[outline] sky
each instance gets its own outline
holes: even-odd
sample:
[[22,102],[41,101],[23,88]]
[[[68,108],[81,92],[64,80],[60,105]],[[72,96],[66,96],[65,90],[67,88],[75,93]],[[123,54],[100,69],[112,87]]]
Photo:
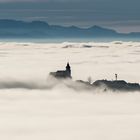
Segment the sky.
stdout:
[[85,27],[89,27],[95,25],[97,25],[109,28],[115,29],[119,32],[133,32],[140,31],[140,1],[138,0],[0,0],[0,19],[12,19],[28,21],[39,20],[45,21],[49,23],[50,24],[69,26],[74,25],[85,28]]

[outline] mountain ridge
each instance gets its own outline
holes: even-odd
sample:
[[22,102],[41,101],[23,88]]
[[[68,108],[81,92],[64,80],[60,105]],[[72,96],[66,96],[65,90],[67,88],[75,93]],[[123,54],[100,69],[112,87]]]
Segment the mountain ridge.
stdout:
[[81,28],[73,25],[68,27],[57,25],[51,25],[44,21],[39,21],[39,20],[28,22],[20,20],[2,19],[0,19],[0,38],[104,38],[108,37],[120,38],[118,37],[127,38],[135,38],[140,37],[140,32],[121,33],[119,33],[116,31],[115,30],[106,28],[96,25],[93,26],[88,28]]

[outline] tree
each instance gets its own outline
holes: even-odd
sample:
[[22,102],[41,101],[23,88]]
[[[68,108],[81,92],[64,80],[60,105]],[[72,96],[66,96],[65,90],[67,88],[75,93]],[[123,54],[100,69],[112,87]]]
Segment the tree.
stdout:
[[89,75],[88,80],[89,84],[92,84],[92,77],[90,76]]

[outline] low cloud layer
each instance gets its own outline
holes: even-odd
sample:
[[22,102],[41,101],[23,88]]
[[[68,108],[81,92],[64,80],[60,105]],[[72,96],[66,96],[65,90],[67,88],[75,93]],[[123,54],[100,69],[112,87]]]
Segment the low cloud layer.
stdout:
[[[54,43],[31,43],[25,42],[21,43],[17,42],[8,42],[0,42],[0,138],[3,140],[39,140],[37,139],[46,140],[46,139],[53,140],[94,140],[92,139],[101,140],[139,140],[140,136],[139,130],[140,130],[140,92],[124,92],[126,93],[118,92],[102,92],[102,90],[88,91],[81,85],[76,85],[69,81],[65,81],[64,83],[53,81],[48,77],[49,73],[58,70],[64,69],[68,60],[71,67],[73,80],[77,80],[79,79],[87,81],[88,76],[92,76],[92,81],[99,79],[107,79],[111,80],[115,78],[113,74],[118,73],[118,79],[123,79],[130,82],[139,82],[140,62],[140,42],[124,42],[120,41],[110,42],[93,42],[85,43],[87,42],[79,43],[74,42]],[[55,85],[53,89],[51,85]]]
[[111,92],[106,93],[98,92],[94,92],[94,94],[85,91],[79,92],[62,87],[56,88],[52,90],[35,90],[13,89],[0,89],[0,114],[1,112],[0,121],[0,135],[3,140],[9,140],[7,139],[15,140],[15,137],[22,140],[32,140],[30,139],[38,140],[38,138],[56,140],[56,139],[67,140],[77,139],[84,140],[88,137],[88,140],[92,140],[96,138],[96,140],[103,140],[106,136],[108,140],[117,139],[124,139],[131,140],[131,136],[137,140],[139,140],[140,135],[139,133],[140,119],[139,121],[140,110],[139,112],[140,104],[140,94],[136,92],[134,93],[123,93],[115,94]]

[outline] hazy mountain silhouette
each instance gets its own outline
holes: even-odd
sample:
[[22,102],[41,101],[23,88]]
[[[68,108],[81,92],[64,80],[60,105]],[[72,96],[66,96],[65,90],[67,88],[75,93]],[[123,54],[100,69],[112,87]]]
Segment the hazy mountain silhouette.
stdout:
[[42,21],[36,21],[28,22],[13,20],[6,20],[8,19],[2,20],[1,18],[0,23],[0,38],[104,38],[108,37],[117,38],[136,38],[140,37],[140,33],[130,33],[126,34],[122,33],[119,33],[114,30],[100,27],[99,26],[95,26],[88,28],[79,28],[75,26],[66,27],[62,26],[54,25],[50,25],[46,22]]

